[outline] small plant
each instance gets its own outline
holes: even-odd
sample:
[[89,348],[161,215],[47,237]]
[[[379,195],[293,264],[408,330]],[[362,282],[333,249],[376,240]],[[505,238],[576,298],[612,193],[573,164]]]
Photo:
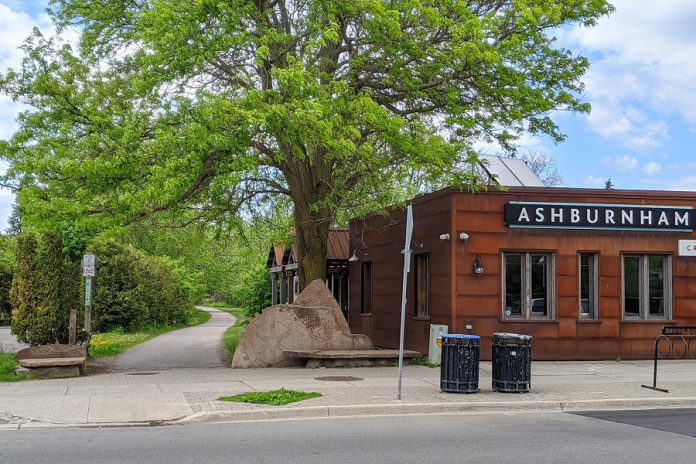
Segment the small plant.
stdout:
[[25,380],[30,377],[26,374],[16,372],[18,365],[15,354],[11,353],[7,353],[0,351],[0,382],[13,382]]
[[276,406],[285,405],[291,403],[323,396],[317,392],[306,392],[290,390],[282,388],[278,390],[265,392],[251,392],[230,396],[226,396],[218,398],[219,401],[240,402],[258,404],[266,404]]
[[439,368],[441,364],[437,363],[433,363],[427,358],[423,357],[419,357],[417,358],[413,358],[410,362],[411,365],[417,365],[426,366],[432,368]]

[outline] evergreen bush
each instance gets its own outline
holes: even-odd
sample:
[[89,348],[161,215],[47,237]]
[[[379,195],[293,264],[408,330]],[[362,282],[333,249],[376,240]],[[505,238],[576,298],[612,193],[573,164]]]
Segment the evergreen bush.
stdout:
[[90,247],[90,251],[96,255],[99,265],[94,281],[92,316],[93,331],[105,332],[120,328],[126,331],[134,331],[146,327],[179,324],[186,322],[188,309],[192,306],[192,297],[181,283],[176,273],[165,260],[147,255],[129,246],[120,245],[113,242],[101,242]]
[[64,259],[62,239],[59,234],[50,231],[43,234],[39,242],[32,234],[24,234],[18,238],[16,267],[10,292],[10,298],[12,305],[12,330],[20,341],[34,345],[57,343],[66,343],[68,339],[68,330],[70,307],[79,307],[79,266]]
[[14,237],[6,236],[0,236],[0,326],[9,325],[11,320],[11,313],[10,290],[13,276],[13,272],[15,257],[15,251],[14,247],[15,243]]

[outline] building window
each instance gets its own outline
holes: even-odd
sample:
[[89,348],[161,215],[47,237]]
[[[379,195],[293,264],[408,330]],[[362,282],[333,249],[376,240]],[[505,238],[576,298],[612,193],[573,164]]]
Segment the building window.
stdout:
[[415,309],[414,316],[420,318],[426,318],[430,317],[429,309],[430,291],[430,270],[429,266],[430,254],[415,254],[414,259],[415,267],[414,271],[415,283],[414,290],[415,288]]
[[548,253],[503,253],[503,270],[504,288],[503,309],[505,318],[538,319],[549,319],[553,317],[553,255]]
[[372,313],[372,262],[362,262],[361,269],[361,314]]
[[623,311],[625,319],[669,319],[671,315],[671,257],[656,255],[627,255],[622,256],[623,284]]
[[596,319],[598,315],[598,254],[594,253],[579,253],[579,309],[580,317],[584,319]]

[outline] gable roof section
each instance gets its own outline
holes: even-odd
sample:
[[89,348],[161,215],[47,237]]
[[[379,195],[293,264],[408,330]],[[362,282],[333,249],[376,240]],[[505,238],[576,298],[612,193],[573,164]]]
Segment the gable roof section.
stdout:
[[330,229],[327,242],[327,250],[328,252],[327,259],[332,260],[348,260],[350,256],[350,247],[349,245],[350,237],[348,229]]

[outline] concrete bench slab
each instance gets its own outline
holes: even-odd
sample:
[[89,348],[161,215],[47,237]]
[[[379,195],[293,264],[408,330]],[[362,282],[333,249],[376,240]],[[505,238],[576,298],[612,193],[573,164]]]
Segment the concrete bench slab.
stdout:
[[[356,367],[378,365],[394,365],[398,363],[399,350],[292,350],[283,350],[284,354],[299,361],[307,360],[305,367]],[[409,350],[404,350],[404,359],[409,360],[420,356],[420,352]]]
[[31,368],[45,367],[66,366],[79,366],[85,363],[86,359],[84,357],[80,358],[56,358],[34,359],[23,359],[18,362],[22,367]]
[[31,374],[35,377],[42,378],[55,378],[74,377],[85,374],[86,366],[86,353],[84,348],[75,345],[55,344],[43,345],[26,348],[17,352],[17,360],[20,365],[30,370]]

